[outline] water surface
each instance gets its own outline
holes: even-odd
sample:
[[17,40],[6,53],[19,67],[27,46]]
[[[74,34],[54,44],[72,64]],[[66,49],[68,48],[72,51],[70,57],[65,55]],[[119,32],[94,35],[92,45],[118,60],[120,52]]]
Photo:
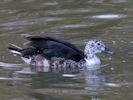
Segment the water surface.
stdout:
[[[0,98],[3,100],[50,100],[61,100],[65,98],[65,100],[120,100],[132,100],[133,98],[133,58],[133,19],[133,13],[132,15],[133,8],[133,4],[132,0],[67,0],[5,0],[0,0],[0,37],[1,41],[0,50],[0,87]],[[20,35],[25,33],[28,34],[46,36],[51,36],[65,40],[70,42],[78,46],[79,48],[84,49],[85,43],[90,39],[98,38],[105,42],[115,53],[114,55],[105,56],[102,54],[99,55],[102,60],[102,64],[107,66],[95,71],[89,71],[89,70],[78,72],[47,72],[35,74],[31,72],[27,69],[28,66],[23,63],[19,57],[13,57],[7,49],[8,43],[14,43],[20,46],[23,46],[24,39],[22,39]],[[23,67],[27,67],[22,71]]]

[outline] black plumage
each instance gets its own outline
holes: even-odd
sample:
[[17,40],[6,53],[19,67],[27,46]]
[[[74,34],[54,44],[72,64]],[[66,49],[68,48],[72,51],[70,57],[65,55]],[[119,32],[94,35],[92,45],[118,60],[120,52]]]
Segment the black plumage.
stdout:
[[41,53],[49,58],[54,57],[59,57],[67,59],[70,59],[78,62],[79,61],[82,59],[83,59],[84,55],[84,53],[79,49],[72,44],[65,41],[54,39],[56,38],[49,37],[33,36],[27,35],[29,36],[25,35],[24,38],[30,41],[28,44],[28,45],[33,47],[39,50],[40,50]]
[[31,56],[39,54],[41,51],[36,49],[36,48],[31,47],[25,48],[21,48],[13,44],[10,44],[8,47],[9,50],[14,51],[15,51],[14,55],[15,54],[19,55],[26,58],[32,57]]
[[[41,55],[50,59],[53,57],[58,57],[72,60],[78,62],[82,59],[84,58],[84,54],[83,51],[82,51],[72,44],[65,41],[54,39],[56,38],[48,37],[35,36],[27,35],[23,35],[24,38],[29,41],[28,44],[29,45],[25,48],[21,50],[22,55],[25,57],[32,56],[33,54],[33,56],[38,54],[42,54]],[[9,48],[10,50],[14,48]]]

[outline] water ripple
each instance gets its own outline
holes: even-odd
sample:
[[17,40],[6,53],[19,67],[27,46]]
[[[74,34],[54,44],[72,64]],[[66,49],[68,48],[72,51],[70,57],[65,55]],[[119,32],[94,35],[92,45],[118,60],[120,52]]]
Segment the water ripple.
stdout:
[[84,13],[91,12],[91,10],[87,8],[80,8],[76,9],[66,9],[58,10],[52,11],[54,10],[49,10],[45,12],[46,14],[55,15],[61,14],[65,14],[78,13]]
[[97,24],[93,23],[80,23],[78,24],[71,24],[58,26],[53,27],[50,29],[65,29],[78,28],[82,28],[94,26]]
[[45,24],[47,22],[51,22],[63,20],[65,18],[36,18],[38,19],[33,19],[21,20],[10,22],[4,23],[0,25],[1,26],[17,26],[20,25],[18,26],[30,25],[42,23]]
[[124,18],[128,16],[121,14],[104,14],[102,15],[96,15],[91,17],[91,18],[98,19],[113,19]]
[[58,5],[58,3],[56,2],[46,2],[48,3],[44,3],[43,5],[52,6]]

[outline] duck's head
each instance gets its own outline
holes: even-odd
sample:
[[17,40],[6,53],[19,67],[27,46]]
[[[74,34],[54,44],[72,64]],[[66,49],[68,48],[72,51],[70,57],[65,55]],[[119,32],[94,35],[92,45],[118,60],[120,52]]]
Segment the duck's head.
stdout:
[[102,41],[98,40],[92,40],[88,41],[88,43],[86,44],[85,51],[84,50],[85,56],[87,54],[94,55],[98,53],[104,52],[107,53],[114,53],[107,47],[106,46]]

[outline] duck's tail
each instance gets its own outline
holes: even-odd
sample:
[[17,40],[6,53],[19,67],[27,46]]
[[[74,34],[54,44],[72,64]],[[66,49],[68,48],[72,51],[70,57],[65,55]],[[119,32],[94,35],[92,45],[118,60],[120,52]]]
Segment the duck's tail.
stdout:
[[22,48],[18,46],[13,44],[9,44],[8,48],[10,51],[11,52],[16,55],[22,56],[22,52],[21,54]]

